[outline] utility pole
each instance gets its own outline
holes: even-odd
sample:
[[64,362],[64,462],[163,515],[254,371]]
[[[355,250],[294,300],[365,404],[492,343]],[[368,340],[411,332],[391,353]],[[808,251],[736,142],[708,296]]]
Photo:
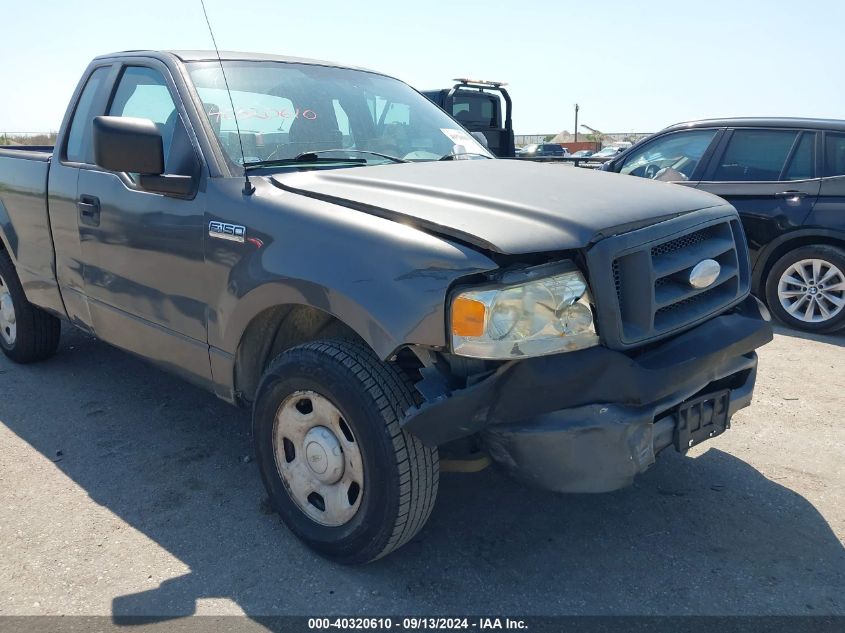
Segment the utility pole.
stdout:
[[580,110],[579,104],[576,103],[574,107],[575,111],[575,115],[574,136],[574,142],[577,143],[578,141],[578,120],[579,108]]

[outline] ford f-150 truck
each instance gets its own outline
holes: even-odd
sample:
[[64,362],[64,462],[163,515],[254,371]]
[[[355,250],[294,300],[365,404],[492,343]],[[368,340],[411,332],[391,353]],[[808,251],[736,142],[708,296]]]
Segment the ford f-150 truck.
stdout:
[[23,363],[46,359],[58,349],[61,319],[252,411],[256,461],[274,507],[292,531],[322,555],[344,562],[369,562],[405,544],[421,529],[432,509],[439,484],[439,449],[458,456],[481,453],[527,483],[557,491],[600,492],[627,486],[668,446],[682,452],[728,429],[732,414],[751,403],[759,347],[772,338],[764,307],[749,294],[748,253],[735,208],[711,194],[642,179],[495,159],[457,122],[412,88],[384,74],[325,62],[252,54],[136,51],[97,57],[82,75],[54,147],[1,149],[0,159],[0,344],[8,358]]

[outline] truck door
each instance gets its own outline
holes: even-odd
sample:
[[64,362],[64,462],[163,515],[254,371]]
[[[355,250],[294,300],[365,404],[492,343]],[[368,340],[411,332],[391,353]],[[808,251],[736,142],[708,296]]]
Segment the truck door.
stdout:
[[818,199],[821,183],[816,167],[817,132],[808,130],[747,128],[730,130],[725,134],[698,187],[728,200],[739,212],[747,235],[753,265],[763,247],[786,231],[800,227]]
[[94,163],[91,133],[93,118],[104,113],[108,96],[109,76],[113,72],[112,65],[106,63],[92,70],[82,78],[62,127],[62,137],[57,140],[48,180],[48,209],[56,256],[56,277],[68,316],[76,325],[90,329],[92,324],[85,295],[85,290],[80,261],[80,242],[78,228],[77,187],[80,170]]
[[806,225],[818,227],[828,230],[833,230],[840,233],[845,232],[845,133],[829,132],[824,132],[824,139],[822,155],[823,170],[819,198],[811,213],[805,220]]
[[[77,198],[80,210],[78,220],[84,287],[96,335],[111,343],[177,369],[182,368],[189,378],[210,379],[206,324],[207,288],[203,246],[203,196],[179,197],[149,193],[136,186],[137,174],[107,172],[95,166],[80,170]],[[125,65],[120,72],[106,111],[107,115],[146,118],[156,123],[162,133],[166,173],[200,177],[201,163],[186,126],[187,116],[181,110],[169,73],[164,65],[150,60],[149,65]]]

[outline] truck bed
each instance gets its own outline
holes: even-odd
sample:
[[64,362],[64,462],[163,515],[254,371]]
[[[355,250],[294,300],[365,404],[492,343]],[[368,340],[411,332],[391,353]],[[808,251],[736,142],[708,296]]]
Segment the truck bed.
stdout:
[[53,148],[48,146],[0,146],[0,221],[5,239],[3,246],[9,253],[14,261],[22,284],[29,297],[36,298],[56,287],[54,249],[48,216],[47,193],[49,169]]
[[45,162],[50,160],[55,146],[48,146],[4,145],[0,145],[0,157],[6,156],[6,157],[40,161]]

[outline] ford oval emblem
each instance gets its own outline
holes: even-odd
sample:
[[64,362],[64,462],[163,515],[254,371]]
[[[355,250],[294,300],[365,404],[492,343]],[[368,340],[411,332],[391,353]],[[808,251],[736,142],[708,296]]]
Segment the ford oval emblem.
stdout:
[[693,288],[700,289],[706,288],[713,284],[717,279],[721,271],[721,267],[719,263],[712,259],[705,259],[694,266],[690,272],[689,277],[689,283]]

